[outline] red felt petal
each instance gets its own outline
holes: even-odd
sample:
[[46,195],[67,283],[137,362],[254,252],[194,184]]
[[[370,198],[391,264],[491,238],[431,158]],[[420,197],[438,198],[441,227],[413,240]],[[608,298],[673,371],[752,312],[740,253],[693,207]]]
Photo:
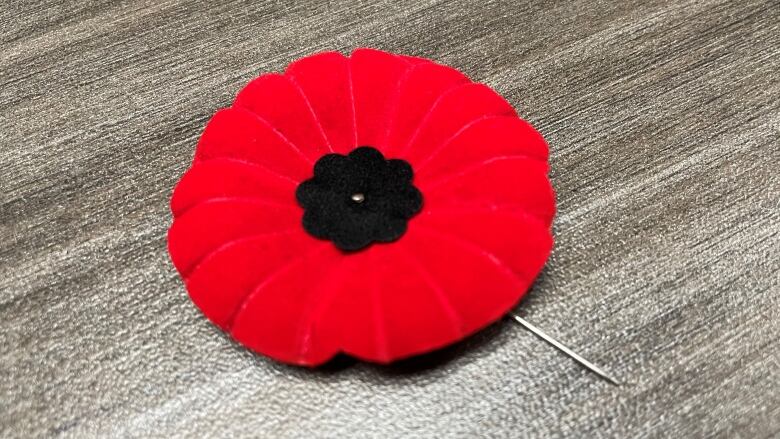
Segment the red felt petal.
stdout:
[[[437,340],[428,346],[418,344],[412,353],[421,352],[449,343],[486,326],[501,317],[518,302],[528,287],[503,260],[493,254],[480,243],[476,243],[450,232],[410,224],[410,228],[404,239],[407,252],[418,266],[418,273],[424,273],[426,280],[445,295],[448,305],[457,316],[457,322],[462,331],[458,336],[450,335]],[[409,345],[417,343],[417,334],[394,333],[401,339],[408,338]],[[485,232],[498,235],[511,233],[507,223],[504,227]],[[451,321],[440,318],[437,323],[443,328],[451,326]],[[403,319],[403,315],[393,315],[389,318]]]
[[520,282],[528,288],[544,266],[551,250],[553,242],[548,226],[534,217],[511,210],[466,208],[441,208],[430,210],[420,215],[415,221],[415,226],[444,232],[475,244],[500,261],[513,271]]
[[397,55],[406,61],[412,64],[429,63],[433,62],[431,60],[419,57],[407,55],[405,55],[399,54],[401,55]]
[[320,124],[325,132],[334,152],[345,154],[356,147],[355,119],[352,100],[348,58],[337,52],[327,52],[303,58],[291,64],[286,71],[286,75],[290,77],[298,84],[310,103]]
[[555,212],[554,193],[547,177],[547,162],[526,158],[506,157],[493,159],[483,162],[479,162],[460,172],[431,180],[425,179],[416,180],[416,184],[425,195],[424,210],[434,210],[442,206],[455,206],[479,208],[502,208],[532,215],[549,227]]
[[244,299],[232,324],[231,332],[235,339],[252,349],[289,363],[305,365],[320,364],[334,355],[338,349],[337,338],[319,336],[316,325],[318,316],[329,294],[339,287],[339,283],[344,277],[339,267],[344,257],[331,245],[327,243],[318,245],[286,263],[267,275]]
[[314,161],[306,157],[293,145],[265,121],[247,110],[238,108],[219,110],[208,123],[196,149],[195,163],[220,158],[229,158],[253,163],[298,181],[302,181],[310,176]]
[[412,224],[407,236],[393,245],[372,247],[362,255],[361,267],[349,272],[351,276],[342,283],[342,291],[333,302],[329,315],[335,317],[341,331],[327,330],[327,334],[342,334],[342,350],[354,356],[374,362],[386,362],[429,351],[456,341],[498,319],[523,296],[544,264],[552,245],[551,235],[541,222],[528,216],[510,212],[454,210],[450,209],[423,214]]
[[293,204],[269,203],[251,199],[235,198],[209,200],[190,208],[186,213],[175,219],[168,233],[169,252],[174,265],[185,278],[196,264],[200,260],[216,249],[227,244],[231,241],[255,234],[259,234],[299,229],[302,210]]
[[387,245],[376,245],[350,255],[345,259],[350,265],[341,273],[339,289],[329,296],[327,308],[323,308],[318,331],[322,338],[332,338],[338,340],[340,350],[356,357],[372,361],[385,362],[391,359],[386,344],[386,334],[383,327],[382,317],[384,312],[378,299],[377,280],[374,269],[375,261],[387,256]]
[[351,279],[333,312],[344,317],[339,322],[342,328],[344,351],[356,357],[375,362],[385,363],[440,347],[460,338],[464,335],[465,328],[458,313],[454,308],[448,296],[426,270],[421,269],[414,256],[416,249],[404,250],[410,242],[404,237],[401,241],[389,246],[377,246],[371,249],[370,255],[365,257],[361,269],[365,273],[359,280]]
[[378,146],[385,135],[393,106],[393,100],[401,78],[412,65],[407,60],[392,54],[372,49],[357,49],[350,55],[350,68],[356,121],[357,139],[357,144],[361,146]]
[[407,160],[414,166],[424,159],[448,140],[466,125],[481,117],[495,115],[505,115],[516,116],[515,111],[508,102],[491,89],[483,84],[469,83],[452,89],[439,98],[422,121],[406,145],[400,146],[396,155]]
[[295,260],[315,246],[322,243],[306,235],[300,228],[284,232],[271,232],[237,239],[217,248],[199,262],[186,279],[187,289],[192,300],[210,320],[224,330],[228,330],[238,310],[239,306],[252,291],[273,273]]
[[252,81],[238,93],[234,103],[235,107],[246,108],[265,120],[294,144],[300,151],[313,160],[330,151],[331,148],[309,102],[298,85],[285,76],[277,74],[266,74]]
[[442,94],[458,85],[470,82],[466,76],[453,68],[433,63],[421,63],[409,69],[399,84],[393,110],[391,112],[388,119],[388,127],[383,141],[377,147],[392,156],[393,151],[397,151],[406,144],[434,103]]
[[176,186],[171,199],[171,207],[174,217],[179,217],[189,208],[199,203],[215,198],[237,197],[250,198],[255,198],[260,201],[268,201],[276,203],[291,204],[295,203],[295,192],[298,182],[251,163],[227,159],[215,159],[196,163],[191,169],[187,171]]
[[422,280],[403,252],[398,250],[395,245],[377,245],[345,258],[340,267],[331,273],[322,289],[323,296],[315,300],[307,299],[315,304],[306,314],[310,316],[308,344],[315,345],[326,340],[338,340],[338,349],[361,359],[384,363],[438,346],[444,339],[453,339],[460,336],[460,329],[457,325],[456,317],[450,314],[445,299]]
[[[233,108],[219,111],[208,124],[199,143],[193,167],[182,177],[170,200],[175,219],[167,237],[171,259],[185,281],[192,300],[208,318],[248,348],[285,362],[304,365],[320,365],[340,351],[369,361],[385,363],[445,346],[495,321],[519,301],[543,267],[553,244],[549,229],[555,210],[554,194],[547,177],[547,144],[531,126],[518,118],[509,104],[487,86],[471,83],[462,73],[428,60],[369,49],[357,49],[348,58],[331,51],[292,62],[283,75],[265,75],[251,82],[238,94]],[[414,168],[414,183],[424,196],[423,211],[409,221],[407,233],[395,242],[372,245],[360,251],[346,253],[306,233],[301,224],[303,211],[294,200],[298,183],[312,176],[314,163],[329,150],[345,154],[361,144],[377,147],[387,156],[407,159]]]
[[546,162],[548,155],[548,148],[544,139],[530,124],[516,117],[495,116],[480,119],[465,127],[449,141],[420,163],[415,170],[416,178],[423,180],[437,176],[451,174],[477,163],[500,157],[513,156],[531,158]]

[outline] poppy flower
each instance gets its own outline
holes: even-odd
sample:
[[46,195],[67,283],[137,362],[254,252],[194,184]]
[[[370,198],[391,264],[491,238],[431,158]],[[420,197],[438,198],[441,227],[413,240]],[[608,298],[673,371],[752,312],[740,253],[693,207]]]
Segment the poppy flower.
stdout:
[[295,60],[283,73],[260,75],[239,92],[232,106],[217,112],[207,125],[198,144],[192,165],[176,186],[170,203],[174,218],[168,237],[170,256],[193,301],[208,319],[248,348],[287,363],[318,366],[340,352],[372,362],[385,363],[446,346],[496,321],[518,303],[546,262],[552,246],[550,227],[555,211],[554,194],[548,178],[548,148],[542,136],[518,116],[510,104],[488,86],[471,81],[459,71],[432,61],[369,49],[357,49],[348,57],[332,51]]

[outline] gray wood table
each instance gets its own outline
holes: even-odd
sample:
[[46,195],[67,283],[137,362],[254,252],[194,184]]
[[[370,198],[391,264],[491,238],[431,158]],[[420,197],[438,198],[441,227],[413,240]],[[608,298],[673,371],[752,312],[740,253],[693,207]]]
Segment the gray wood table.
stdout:
[[[0,437],[478,437],[772,437],[780,433],[780,5],[775,1],[508,1],[264,2],[2,0],[0,18]],[[208,323],[192,305],[167,256],[165,234],[171,220],[167,204],[173,185],[188,165],[204,124],[217,109],[227,106],[242,85],[262,72],[277,71],[299,56],[326,49],[348,51],[361,45],[438,59],[497,89],[548,138],[560,212],[555,223],[556,249],[545,271],[519,310],[529,319],[611,371],[624,384],[618,388],[594,377],[517,325],[502,322],[445,351],[388,368],[344,361],[318,371],[283,366],[242,349]]]

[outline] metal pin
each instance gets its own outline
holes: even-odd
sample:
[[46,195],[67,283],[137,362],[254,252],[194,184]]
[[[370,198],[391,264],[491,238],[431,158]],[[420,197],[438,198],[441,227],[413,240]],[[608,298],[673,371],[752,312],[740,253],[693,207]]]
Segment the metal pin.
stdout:
[[613,378],[600,368],[582,357],[570,349],[548,335],[518,315],[513,313],[509,313],[510,318],[511,317],[521,325],[534,334],[550,344],[582,365],[603,379],[614,385],[619,386],[619,382]]
[[354,193],[356,194],[352,194],[350,198],[351,198],[352,201],[358,203],[363,203],[361,202],[365,201],[365,195],[362,193]]

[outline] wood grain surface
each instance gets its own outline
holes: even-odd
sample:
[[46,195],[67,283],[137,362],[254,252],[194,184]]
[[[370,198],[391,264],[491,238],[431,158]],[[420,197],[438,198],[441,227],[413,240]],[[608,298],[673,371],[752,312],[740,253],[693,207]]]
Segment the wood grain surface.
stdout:
[[[0,6],[0,436],[5,437],[691,437],[778,437],[780,428],[780,7],[776,0],[618,1],[390,1],[382,2],[3,0]],[[440,60],[497,89],[546,136],[551,147],[552,179],[559,201],[554,255],[519,312],[610,371],[624,384],[618,388],[599,380],[516,325],[505,321],[448,350],[386,368],[344,360],[316,372],[283,366],[245,351],[209,324],[192,305],[166,254],[165,235],[171,219],[167,203],[173,186],[192,158],[195,143],[210,115],[229,104],[242,85],[262,72],[278,71],[295,58],[328,48],[347,52],[363,45]]]

